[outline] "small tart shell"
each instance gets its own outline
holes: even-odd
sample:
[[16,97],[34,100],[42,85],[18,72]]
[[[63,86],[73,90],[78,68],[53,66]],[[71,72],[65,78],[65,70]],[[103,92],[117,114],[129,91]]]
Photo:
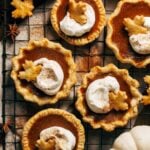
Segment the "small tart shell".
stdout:
[[[22,138],[22,146],[23,150],[33,150],[30,147],[30,142],[28,137],[35,123],[37,123],[41,118],[45,118],[49,116],[62,117],[63,117],[65,121],[66,119],[66,122],[70,124],[75,128],[77,133],[76,134],[77,137],[75,137],[79,139],[78,140],[76,144],[76,150],[82,150],[84,149],[85,137],[85,133],[83,125],[82,125],[80,120],[78,119],[72,114],[64,110],[56,109],[47,109],[42,111],[41,111],[36,114],[28,120],[28,121],[25,125],[23,129]],[[57,125],[57,122],[55,126],[60,126],[59,125],[59,124]],[[44,124],[44,122],[41,123]],[[40,128],[40,127],[41,126],[37,127]],[[53,121],[52,119],[51,121]],[[55,118],[54,119],[55,121]]]
[[[137,109],[138,104],[141,99],[141,95],[138,90],[139,85],[138,81],[137,81],[130,77],[127,70],[125,69],[118,69],[115,65],[111,64],[108,65],[104,67],[95,66],[95,67],[91,69],[90,73],[88,73],[83,77],[83,81],[77,92],[78,98],[76,102],[76,107],[82,116],[84,121],[88,123],[94,128],[102,128],[107,131],[112,131],[117,127],[126,125],[129,119],[137,115],[138,113],[138,107]],[[107,76],[109,73],[113,73],[115,75],[120,75],[120,76],[126,83],[129,87],[130,92],[132,96],[132,100],[130,101],[130,105],[128,110],[126,110],[124,114],[120,120],[116,120],[108,122],[105,122],[105,116],[103,120],[99,120],[94,117],[96,116],[86,113],[88,112],[87,107],[89,106],[85,106],[84,100],[85,102],[85,94],[82,89],[86,90],[89,84],[89,81],[91,81],[98,75],[103,75]],[[108,111],[108,113],[106,115],[110,113]],[[95,114],[98,115],[100,114]],[[96,121],[94,120],[96,119]]]
[[[70,92],[71,88],[76,82],[76,66],[73,60],[72,56],[71,51],[67,50],[64,48],[59,44],[51,42],[47,39],[45,38],[39,41],[30,41],[26,47],[20,48],[19,54],[12,59],[12,69],[11,76],[14,81],[16,88],[17,92],[19,92],[24,98],[24,99],[28,101],[37,103],[38,105],[53,104],[57,102],[59,100],[68,96]],[[36,48],[44,48],[48,50],[50,49],[54,50],[57,49],[57,53],[60,53],[64,55],[64,58],[63,58],[68,66],[68,78],[67,78],[65,83],[63,83],[61,90],[60,90],[52,97],[45,98],[43,99],[37,95],[30,92],[30,89],[26,88],[27,87],[22,86],[21,81],[22,80],[18,78],[18,74],[19,70],[22,65],[23,64],[20,64],[19,60],[25,57],[24,52],[33,50]]]
[[[107,44],[115,54],[115,55],[119,61],[121,61],[123,63],[128,63],[138,68],[142,68],[149,64],[150,62],[150,57],[149,57],[145,59],[140,62],[136,62],[136,61],[131,58],[133,57],[127,57],[123,58],[120,52],[121,49],[118,48],[115,42],[113,42],[112,37],[112,36],[114,32],[113,25],[112,26],[113,19],[121,13],[121,10],[124,4],[127,3],[135,4],[140,2],[144,2],[145,3],[150,7],[150,1],[148,0],[122,0],[120,1],[119,1],[116,8],[112,14],[110,16],[107,23],[107,33],[106,42]],[[126,11],[128,11],[127,9]],[[120,34],[122,34],[121,32]]]
[[[73,37],[65,35],[61,30],[59,25],[59,21],[57,16],[60,4],[61,6],[63,2],[63,0],[57,0],[53,7],[51,11],[51,13],[50,17],[52,25],[54,29],[60,37],[64,39],[64,40],[72,45],[74,45],[81,46],[89,43],[93,41],[97,38],[98,38],[104,27],[106,22],[105,11],[103,4],[104,3],[100,0],[89,0],[91,4],[92,3],[95,4],[96,8],[97,6],[98,13],[96,14],[99,18],[99,20],[96,20],[94,32],[92,28],[90,32],[89,33],[91,34],[83,35],[80,37]],[[86,2],[87,1],[81,0],[82,1]],[[67,0],[67,4],[68,2],[68,0]],[[61,8],[64,9],[66,8]],[[88,1],[87,2],[88,4]]]

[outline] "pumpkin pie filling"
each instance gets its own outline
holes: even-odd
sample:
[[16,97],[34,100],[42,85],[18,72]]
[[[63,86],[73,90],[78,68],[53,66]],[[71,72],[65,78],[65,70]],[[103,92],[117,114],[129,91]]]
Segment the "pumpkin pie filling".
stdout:
[[[66,129],[67,129],[73,133],[76,138],[76,143],[77,141],[76,146],[78,142],[78,135],[77,135],[78,133],[76,128],[69,122],[65,120],[62,116],[52,115],[50,116],[46,116],[48,117],[41,118],[33,125],[28,134],[29,144],[30,148],[33,150],[37,149],[35,145],[36,145],[36,142],[39,138],[40,132],[44,129],[54,126],[62,127]],[[75,148],[76,150],[76,147]]]
[[[92,0],[82,0],[82,1],[87,3],[92,6],[95,12],[96,17],[96,21],[94,25],[90,31],[90,32],[85,33],[82,37],[87,37],[87,38],[89,37],[91,33],[95,32],[97,30],[99,19],[100,21],[100,16],[98,14],[98,7],[97,9],[95,2],[94,4]],[[68,10],[68,6],[69,0],[61,0],[61,4],[58,8],[57,14],[58,22],[57,21],[58,25],[60,22],[65,16]],[[60,32],[62,36],[68,36],[66,35],[60,30],[59,32]],[[76,37],[74,36],[74,37],[71,38],[78,39],[78,37]],[[76,1],[78,2],[80,0]]]
[[124,3],[119,14],[113,18],[112,22],[111,22],[113,27],[112,42],[114,42],[117,46],[119,50],[122,57],[123,58],[130,58],[132,59],[138,64],[142,63],[144,61],[148,58],[150,58],[150,56],[149,54],[145,55],[141,55],[136,53],[132,48],[129,42],[128,33],[124,28],[123,21],[123,19],[128,17],[132,19],[136,16],[138,15],[142,15],[146,17],[146,16],[150,16],[150,8],[147,4],[143,2],[133,3],[126,3],[128,2]]
[[[34,61],[41,58],[46,58],[50,60],[53,60],[58,62],[62,68],[64,73],[64,80],[62,86],[60,90],[63,88],[64,82],[65,84],[67,77],[68,79],[68,68],[69,68],[65,60],[64,59],[64,55],[60,53],[57,52],[57,50],[55,50],[44,48],[40,48],[36,49],[36,47],[34,50],[30,51],[24,51],[24,57],[19,60],[19,64],[24,64],[25,62],[25,60],[29,60]],[[30,92],[32,92],[34,94],[38,95],[40,97],[45,98],[52,97],[54,96],[50,96],[46,94],[34,86],[31,82],[27,82],[26,80],[21,80],[22,87],[23,86],[29,88]],[[23,70],[23,69],[21,65],[20,66],[20,70],[17,71],[19,72]]]

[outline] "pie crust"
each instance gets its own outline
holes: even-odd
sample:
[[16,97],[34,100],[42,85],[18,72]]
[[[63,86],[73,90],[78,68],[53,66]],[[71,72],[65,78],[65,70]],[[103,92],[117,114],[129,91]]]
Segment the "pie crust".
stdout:
[[[60,45],[47,40],[45,37],[44,39],[43,39],[39,41],[30,41],[28,45],[26,47],[20,48],[19,54],[12,59],[12,69],[11,76],[14,81],[16,88],[17,92],[18,92],[23,96],[25,100],[37,103],[39,105],[49,104],[53,104],[57,102],[60,99],[67,97],[70,92],[71,87],[76,83],[76,66],[73,60],[72,56],[71,51],[67,50]],[[66,77],[60,90],[53,96],[49,96],[43,93],[43,94],[39,96],[40,89],[37,93],[31,91],[33,90],[32,88],[35,88],[36,91],[38,89],[33,86],[34,87],[31,87],[31,84],[34,85],[30,82],[26,83],[24,87],[24,85],[25,84],[21,83],[26,81],[23,81],[19,78],[18,77],[19,72],[22,68],[23,61],[25,61],[27,56],[31,61],[34,57],[35,60],[42,57],[43,54],[45,58],[49,57],[46,55],[52,55],[52,53],[54,53],[53,56],[51,56],[52,61],[53,59],[62,63],[63,64],[59,64],[62,66],[64,74]],[[61,56],[57,58],[57,55],[59,55]],[[37,56],[39,58],[36,58],[36,54]],[[63,66],[64,62],[66,64]],[[29,58],[29,54],[31,55]],[[65,71],[64,69],[65,67]]]
[[148,85],[147,91],[147,95],[143,95],[142,102],[144,105],[149,105],[150,103],[150,75],[148,75],[144,77],[145,84],[146,82]]
[[125,27],[123,24],[123,19],[128,17],[133,19],[136,15],[139,15],[150,16],[150,1],[148,0],[123,0],[119,1],[116,8],[108,20],[107,27],[107,34],[106,41],[107,45],[111,48],[118,60],[122,62],[123,63],[129,63],[138,68],[142,68],[149,64],[150,62],[150,56],[149,54],[145,55],[137,54],[131,47],[128,38],[128,34],[126,30],[125,31]]
[[[138,113],[138,104],[141,99],[141,95],[138,90],[139,85],[138,81],[137,81],[130,77],[128,71],[125,69],[118,69],[115,65],[111,64],[108,65],[104,67],[95,66],[95,67],[91,69],[90,73],[88,73],[83,77],[83,81],[77,92],[78,98],[76,102],[76,107],[82,116],[84,121],[88,123],[94,128],[102,128],[106,130],[107,131],[112,131],[117,127],[126,125],[129,119],[137,115]],[[102,78],[108,75],[111,75],[116,77],[119,82],[120,86],[120,88],[123,92],[124,90],[128,96],[128,103],[129,107],[127,110],[123,111],[111,111],[105,114],[97,114],[91,111],[90,110],[86,102],[85,97],[85,93],[89,83],[96,79]]]
[[[31,150],[35,149],[35,144],[39,137],[40,132],[44,129],[53,126],[59,126],[65,128],[69,130],[72,130],[73,134],[76,136],[77,140],[75,150],[82,150],[84,149],[85,137],[85,132],[80,120],[78,119],[72,114],[64,110],[58,109],[47,109],[39,112],[29,119],[29,121],[25,124],[22,135],[22,146],[23,150]],[[45,122],[40,122],[41,120],[45,119]],[[51,120],[46,117],[52,117]],[[34,133],[38,135],[34,136],[36,135],[33,135]],[[32,133],[30,132],[33,132],[33,134]],[[59,119],[60,117],[60,121]],[[46,121],[46,125],[45,123]],[[48,123],[49,121],[49,125]],[[31,141],[32,140],[34,141]]]
[[[105,10],[103,4],[104,3],[100,0],[86,0],[88,1],[82,0],[82,1],[86,2],[91,5],[94,6],[95,13],[96,17],[96,22],[91,31],[85,34],[80,37],[71,37],[64,34],[61,30],[59,26],[59,23],[63,18],[65,16],[66,10],[68,3],[69,0],[57,0],[53,7],[51,11],[51,15],[50,16],[52,25],[54,29],[60,37],[64,39],[67,42],[73,45],[75,45],[79,46],[87,44],[93,41],[97,38],[98,38],[103,29],[105,25],[106,20],[105,17]],[[61,18],[56,15],[60,15],[60,11],[61,13]],[[61,11],[60,10],[61,7]]]

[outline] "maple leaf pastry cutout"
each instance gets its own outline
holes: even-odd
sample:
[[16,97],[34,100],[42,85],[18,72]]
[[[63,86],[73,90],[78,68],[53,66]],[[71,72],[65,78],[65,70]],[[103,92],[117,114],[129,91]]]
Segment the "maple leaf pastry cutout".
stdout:
[[28,81],[29,82],[30,81],[34,81],[35,80],[37,76],[40,72],[42,68],[42,66],[40,65],[34,65],[32,61],[29,61],[27,59],[23,65],[24,71],[20,71],[18,76],[20,79],[24,79]]
[[33,14],[32,11],[34,8],[33,4],[33,0],[12,0],[11,5],[15,7],[15,9],[16,10],[12,11],[12,17],[16,19],[18,18],[22,18],[22,19],[26,17],[31,16]]

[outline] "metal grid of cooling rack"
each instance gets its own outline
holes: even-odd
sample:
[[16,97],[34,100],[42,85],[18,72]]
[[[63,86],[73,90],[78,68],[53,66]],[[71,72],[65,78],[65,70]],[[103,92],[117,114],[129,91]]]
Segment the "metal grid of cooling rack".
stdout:
[[[52,28],[49,18],[49,12],[53,5],[54,1],[50,0],[43,1],[38,1],[38,3],[35,9],[32,17],[27,18],[23,20],[15,20],[11,18],[11,14],[12,8],[10,5],[10,0],[4,0],[3,8],[4,14],[4,22],[2,26],[4,31],[3,36],[3,60],[2,69],[3,81],[2,86],[3,90],[2,95],[2,102],[3,110],[2,108],[3,123],[7,122],[8,119],[11,119],[11,130],[9,134],[5,138],[3,141],[3,150],[20,150],[21,146],[18,135],[21,135],[22,128],[29,117],[30,117],[40,110],[51,107],[56,108],[64,109],[75,114],[78,118],[82,118],[81,117],[74,107],[74,102],[76,99],[76,90],[81,82],[81,76],[90,70],[90,68],[96,65],[103,66],[107,64],[112,63],[116,64],[120,68],[125,68],[129,70],[131,76],[140,81],[141,85],[141,92],[145,92],[145,85],[142,78],[143,78],[145,74],[150,74],[150,66],[144,69],[137,69],[131,66],[126,64],[122,64],[116,60],[115,56],[108,48],[105,43],[106,31],[106,27],[101,36],[94,42],[86,46],[80,47],[72,46],[66,43],[56,35]],[[75,61],[77,65],[77,74],[78,80],[77,84],[73,87],[69,96],[65,100],[53,105],[44,106],[40,107],[35,104],[30,103],[25,101],[16,91],[13,82],[10,78],[11,66],[11,58],[18,53],[19,47],[26,45],[30,39],[34,39],[38,40],[44,37],[46,37],[50,40],[61,43],[65,47],[72,50],[73,55]],[[86,134],[86,139],[85,150],[109,150],[114,140],[118,135],[124,131],[128,130],[135,125],[141,124],[145,124],[150,125],[150,111],[149,107],[140,107],[140,113],[136,119],[129,121],[128,125],[123,128],[119,128],[114,131],[110,133],[104,131],[100,129],[94,130],[88,124],[83,123],[85,128]],[[7,26],[12,23],[16,23],[19,27],[20,33],[16,38],[14,43],[10,42],[6,36],[7,32]],[[118,0],[103,0],[106,11],[107,17],[109,16],[114,9]]]

